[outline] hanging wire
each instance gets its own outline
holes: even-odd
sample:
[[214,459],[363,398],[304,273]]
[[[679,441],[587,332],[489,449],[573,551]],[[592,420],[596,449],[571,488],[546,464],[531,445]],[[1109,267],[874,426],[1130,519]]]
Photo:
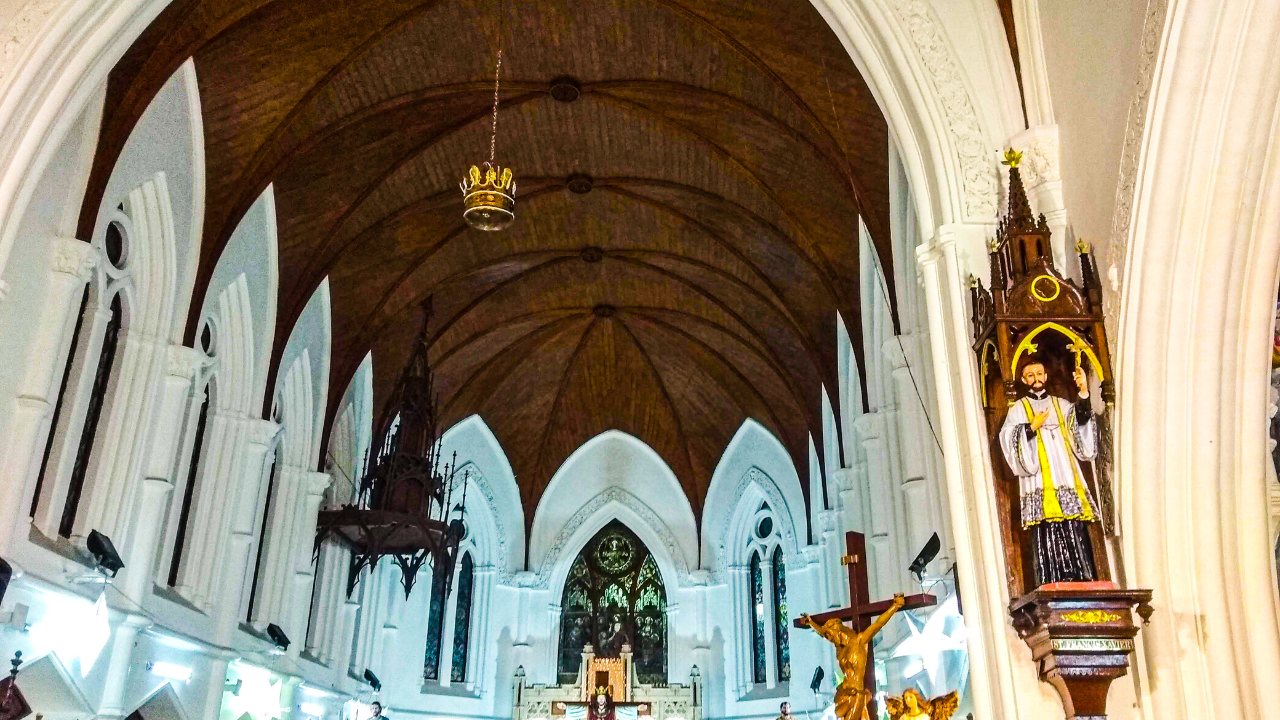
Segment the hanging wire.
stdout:
[[490,166],[493,166],[495,160],[496,144],[496,132],[499,102],[500,73],[502,61],[502,52],[500,48],[497,53],[497,59],[495,73],[495,83],[491,133],[490,156]]
[[[906,367],[926,421],[940,453],[945,455],[942,445],[932,422],[928,409],[921,392],[900,335],[895,335]],[[871,254],[876,271],[875,273],[881,293],[885,300],[887,308],[892,308],[893,304],[887,290],[884,268],[879,261],[878,254],[873,247]],[[837,112],[834,100],[834,94],[826,71],[824,58],[822,66],[823,77],[827,88],[834,121],[839,129],[843,127]]]

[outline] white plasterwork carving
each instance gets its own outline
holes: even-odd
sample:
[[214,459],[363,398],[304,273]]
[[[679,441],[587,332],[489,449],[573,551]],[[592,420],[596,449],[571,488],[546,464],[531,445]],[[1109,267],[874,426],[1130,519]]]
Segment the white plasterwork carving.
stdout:
[[98,263],[99,255],[98,250],[88,243],[73,239],[59,238],[52,241],[53,246],[51,250],[50,265],[51,271],[87,279],[89,274]]
[[[795,553],[798,549],[790,508],[771,477],[757,467],[752,466],[741,477],[732,497],[738,499],[744,497],[748,488],[754,484],[764,493],[771,508],[775,509],[774,513],[780,533],[784,540],[787,552]],[[722,583],[724,570],[730,563],[726,548],[726,541],[735,539],[729,537],[729,522],[737,508],[737,504],[723,507],[716,515],[714,524],[704,526],[704,532],[718,532],[721,539],[716,547],[717,557],[715,576]]]
[[1061,180],[1058,138],[1055,134],[1037,134],[1025,147],[1019,149],[1023,154],[1019,168],[1027,190],[1032,190],[1043,183]]
[[468,476],[483,496],[488,505],[496,527],[496,539],[497,551],[496,555],[499,584],[508,586],[516,584],[515,579],[508,566],[508,550],[509,546],[507,529],[502,514],[497,508],[492,488],[483,472],[472,462],[468,462],[456,471],[459,476]]
[[1149,110],[1150,93],[1153,86],[1157,57],[1166,20],[1168,0],[1148,0],[1138,60],[1138,74],[1136,88],[1129,107],[1119,168],[1111,234],[1107,246],[1105,259],[1109,284],[1104,284],[1103,307],[1108,332],[1115,337],[1118,330],[1115,320],[1118,316],[1121,293],[1120,280],[1127,252],[1139,158]]
[[580,527],[586,524],[589,518],[606,505],[615,502],[628,508],[657,533],[661,542],[666,549],[676,569],[677,579],[681,587],[692,587],[683,553],[676,539],[660,516],[636,496],[621,488],[611,486],[595,496],[574,514],[558,534],[538,572],[535,588],[549,589],[551,575],[573,534]]
[[995,154],[989,146],[981,129],[976,111],[950,48],[938,28],[938,23],[931,8],[924,0],[892,0],[892,4],[926,67],[942,108],[956,148],[963,182],[966,214],[971,218],[990,218],[996,216],[999,183],[995,165]]

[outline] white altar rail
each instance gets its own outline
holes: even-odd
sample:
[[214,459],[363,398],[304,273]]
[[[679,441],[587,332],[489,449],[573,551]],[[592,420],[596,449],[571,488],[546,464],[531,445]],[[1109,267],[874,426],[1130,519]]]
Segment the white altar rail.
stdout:
[[513,705],[512,720],[566,720],[566,703],[581,703],[587,700],[592,689],[587,680],[595,669],[607,670],[621,662],[624,681],[621,688],[614,686],[612,695],[615,702],[636,703],[640,720],[702,720],[702,687],[699,669],[693,666],[687,684],[652,685],[642,684],[636,680],[630,647],[624,646],[619,658],[596,658],[592,646],[588,644],[584,649],[582,662],[574,685],[525,684],[526,675],[523,666],[517,668],[514,677]]

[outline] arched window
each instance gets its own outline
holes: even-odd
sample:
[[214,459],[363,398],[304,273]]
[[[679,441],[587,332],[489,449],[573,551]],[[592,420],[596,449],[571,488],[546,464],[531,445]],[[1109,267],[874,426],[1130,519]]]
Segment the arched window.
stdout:
[[438,562],[433,564],[431,592],[429,603],[427,640],[424,664],[424,680],[438,681],[440,667],[446,596],[448,588],[448,576],[449,570],[444,563]]
[[586,643],[592,643],[598,654],[611,654],[618,651],[623,642],[631,643],[633,653],[633,664],[639,683],[667,683],[667,656],[666,595],[657,565],[648,549],[629,528],[615,520],[601,529],[583,549],[571,568],[562,596],[562,614],[558,669],[561,684],[574,682],[581,665],[581,652]]
[[779,682],[789,681],[790,677],[788,618],[786,595],[785,564],[782,550],[780,546],[774,549],[772,566],[773,574],[773,592],[775,615],[774,627],[776,660]]
[[469,646],[469,634],[472,605],[474,570],[471,554],[467,553],[463,557],[456,584],[456,603],[452,657],[450,680],[456,683],[465,681]]
[[177,586],[183,551],[186,545],[190,514],[198,478],[207,422],[213,387],[211,383],[206,385],[201,393],[203,397],[196,425],[185,489],[178,521],[176,538],[168,575],[168,586]]
[[764,624],[765,626],[764,582],[759,552],[753,552],[751,557],[749,577],[750,587],[752,628],[753,666],[753,681],[758,684],[766,683],[766,654]]
[[96,369],[88,406],[68,487],[67,495],[59,528],[59,535],[67,538],[71,536],[80,501],[97,431],[113,368],[121,329],[123,324],[123,309],[119,293],[112,298],[110,305],[111,315],[106,327]]

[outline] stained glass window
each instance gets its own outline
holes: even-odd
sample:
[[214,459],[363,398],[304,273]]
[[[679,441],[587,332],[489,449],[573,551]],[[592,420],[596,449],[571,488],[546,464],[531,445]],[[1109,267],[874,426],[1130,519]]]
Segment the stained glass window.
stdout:
[[764,622],[764,585],[760,557],[757,552],[753,552],[750,564],[750,574],[749,578],[752,602],[753,650],[753,682],[758,683],[766,683],[766,669]]
[[201,457],[206,425],[212,392],[212,387],[206,387],[203,393],[204,397],[200,409],[196,427],[186,486],[178,522],[175,546],[168,576],[168,584],[171,588],[176,585],[184,548],[195,487],[199,475],[198,470]]
[[469,634],[472,604],[474,568],[471,556],[469,552],[463,558],[457,580],[457,590],[456,595],[457,603],[455,615],[452,662],[451,667],[451,682],[464,682],[466,678],[466,668],[468,657]]
[[59,529],[60,536],[69,538],[72,531],[88,468],[114,362],[123,321],[123,310],[119,293],[113,297],[110,307],[111,315],[106,328],[75,462],[73,466],[65,505]]
[[444,563],[434,563],[429,610],[426,651],[424,666],[424,680],[439,680],[443,624],[447,584],[447,570]]
[[646,684],[667,682],[667,635],[665,591],[658,566],[641,540],[623,524],[615,520],[604,527],[583,549],[571,568],[563,591],[559,665],[559,681],[563,684],[575,683],[581,664],[581,653],[585,644],[592,643],[598,655],[615,654],[624,642],[632,645],[633,663],[639,682]]
[[790,681],[788,617],[786,594],[785,564],[782,550],[779,546],[773,553],[773,571],[774,601],[776,618],[775,625],[775,648],[779,682]]

